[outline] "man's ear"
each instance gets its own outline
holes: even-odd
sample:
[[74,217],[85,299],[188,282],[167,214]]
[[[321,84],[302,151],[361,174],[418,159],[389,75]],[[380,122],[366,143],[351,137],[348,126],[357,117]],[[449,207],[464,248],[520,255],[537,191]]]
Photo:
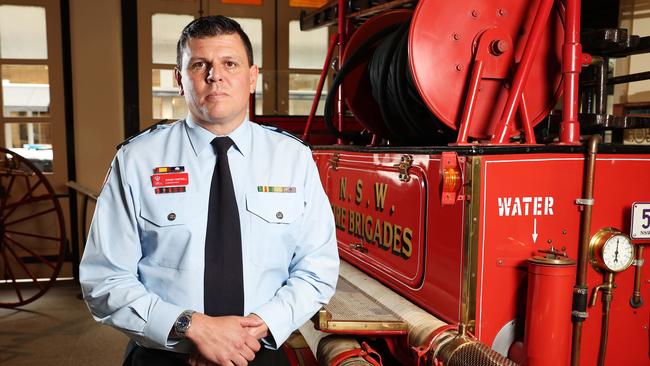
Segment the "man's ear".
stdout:
[[256,86],[257,82],[257,79],[259,75],[259,69],[257,65],[252,65],[249,69],[249,74],[250,79],[249,86],[249,93],[251,94],[255,93]]
[[184,95],[184,91],[183,87],[181,74],[180,70],[176,67],[174,69],[174,76],[179,87],[179,95]]

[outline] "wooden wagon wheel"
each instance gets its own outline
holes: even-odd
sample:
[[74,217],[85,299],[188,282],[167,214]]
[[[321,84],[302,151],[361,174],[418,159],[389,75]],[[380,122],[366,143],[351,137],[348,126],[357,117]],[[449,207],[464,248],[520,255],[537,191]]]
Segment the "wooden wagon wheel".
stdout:
[[11,308],[27,304],[42,296],[52,285],[62,267],[65,239],[65,224],[61,207],[54,190],[43,173],[31,162],[13,151],[0,147],[0,308]]

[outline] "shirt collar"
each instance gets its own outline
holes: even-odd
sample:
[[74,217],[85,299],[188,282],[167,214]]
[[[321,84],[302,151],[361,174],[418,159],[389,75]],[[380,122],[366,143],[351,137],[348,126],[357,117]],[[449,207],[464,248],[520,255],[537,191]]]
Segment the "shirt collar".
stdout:
[[[211,149],[210,144],[213,139],[218,136],[204,128],[195,122],[189,114],[185,120],[190,141],[194,151],[197,156],[207,147]],[[233,141],[237,150],[245,157],[250,151],[252,135],[251,122],[246,118],[240,126],[239,126],[228,135]]]

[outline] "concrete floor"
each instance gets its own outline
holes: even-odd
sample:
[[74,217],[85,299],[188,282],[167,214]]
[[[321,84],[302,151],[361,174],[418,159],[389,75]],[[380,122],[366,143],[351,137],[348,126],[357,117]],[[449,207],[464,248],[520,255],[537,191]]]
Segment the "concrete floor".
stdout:
[[128,337],[107,326],[100,325],[93,320],[84,302],[77,297],[80,292],[78,285],[71,281],[59,282],[47,291],[44,296],[18,309],[0,309],[0,366],[39,365],[58,366],[81,365],[120,365]]

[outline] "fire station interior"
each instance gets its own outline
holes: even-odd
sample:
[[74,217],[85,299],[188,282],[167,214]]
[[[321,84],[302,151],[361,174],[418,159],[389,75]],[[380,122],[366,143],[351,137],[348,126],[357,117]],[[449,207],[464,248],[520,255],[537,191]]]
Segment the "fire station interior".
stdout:
[[[648,231],[634,240],[635,211],[630,212],[630,201],[641,205],[640,225],[650,225],[649,165],[628,166],[630,162],[650,161],[650,39],[650,0],[470,1],[456,10],[444,0],[0,0],[0,123],[0,229],[0,365],[116,365],[122,362],[128,336],[94,321],[81,297],[78,274],[93,211],[118,144],[159,122],[182,119],[188,112],[174,79],[177,38],[185,24],[198,16],[220,14],[236,19],[250,37],[260,74],[249,112],[251,121],[279,126],[311,144],[334,213],[342,262],[349,276],[377,284],[356,301],[373,303],[372,319],[334,322],[335,309],[324,309],[292,340],[293,364],[418,365],[449,365],[569,364],[576,365],[650,365],[649,271],[643,268],[642,248],[650,238]],[[594,303],[584,324],[581,361],[574,360],[575,328],[584,309],[566,313],[567,337],[550,339],[546,346],[558,347],[563,362],[530,356],[526,292],[525,259],[517,262],[522,253],[492,256],[481,244],[492,235],[489,226],[507,229],[521,224],[496,220],[524,216],[539,253],[526,252],[557,263],[578,262],[578,244],[566,244],[563,235],[578,243],[592,204],[595,220],[606,221],[608,210],[618,221],[609,232],[594,223],[585,242],[625,237],[633,251],[626,269],[607,270],[606,258],[589,257],[583,302]],[[337,41],[362,47],[384,28],[411,19],[402,30],[410,54],[434,44],[433,52],[410,60],[420,97],[411,120],[435,115],[436,127],[399,128],[371,121],[394,116],[375,100],[357,70],[349,71],[356,82],[337,81],[337,74],[354,51],[337,49]],[[479,53],[459,52],[468,62],[451,61],[445,39],[477,45],[482,34],[501,34],[498,19],[532,14],[545,3],[553,3],[542,44],[556,59],[531,62],[530,80],[520,95],[532,115],[513,106],[513,123],[471,123],[485,117],[489,107],[466,96],[495,88],[483,80],[517,79],[527,54],[502,41],[490,43],[488,58],[505,55],[518,60],[511,70],[485,60],[485,75],[477,76]],[[549,193],[517,191],[518,174],[496,168],[521,153],[535,155],[525,161],[567,161],[568,167],[532,169],[527,175],[543,182],[564,174],[567,179],[549,183]],[[348,190],[374,196],[382,183],[371,176],[395,175],[396,189],[389,185],[387,192],[416,192],[389,208],[363,211]],[[613,175],[596,187],[600,198],[579,197],[591,147],[598,147]],[[491,174],[508,176],[511,195],[494,193],[495,218],[485,217],[476,197],[489,196],[488,166]],[[569,61],[573,49],[579,74],[574,95],[580,127],[564,123]],[[449,22],[437,36],[423,31],[418,44],[413,39],[435,9],[463,14],[464,20]],[[569,7],[577,2],[581,49],[563,47],[564,34],[569,32]],[[545,232],[545,219],[577,204],[565,227],[558,223],[557,232]],[[575,179],[577,203],[562,204],[558,191]],[[355,299],[362,285],[342,279],[336,292]],[[507,106],[517,83],[505,82],[505,97],[493,95],[495,103]],[[616,212],[617,202],[600,209],[596,202],[611,202],[622,194],[627,198],[624,214]],[[477,361],[457,360],[467,345],[473,347]],[[489,276],[503,266],[517,269],[511,277]],[[491,18],[476,36],[468,23]],[[541,317],[537,330],[553,326],[553,319]],[[341,18],[349,27],[345,37],[339,36]],[[385,162],[366,171],[358,164]],[[611,306],[611,320],[605,323],[604,309]],[[338,339],[343,344],[325,345],[323,339]],[[316,342],[306,338],[317,327]],[[568,286],[577,282],[574,268]],[[436,239],[456,245],[434,245]],[[405,323],[417,313],[417,324]]]

